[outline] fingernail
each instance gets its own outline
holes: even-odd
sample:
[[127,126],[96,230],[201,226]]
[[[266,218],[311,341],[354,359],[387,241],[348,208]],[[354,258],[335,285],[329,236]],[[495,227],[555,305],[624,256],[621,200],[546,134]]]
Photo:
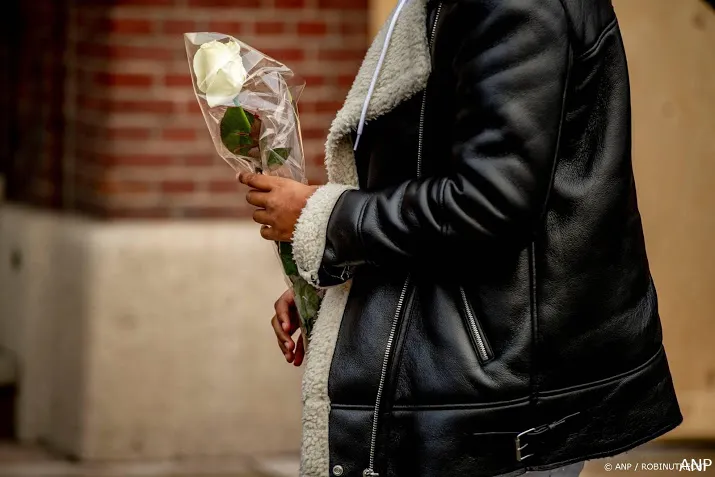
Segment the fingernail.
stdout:
[[287,348],[291,348],[292,346],[292,342],[287,341],[285,342],[284,343]]

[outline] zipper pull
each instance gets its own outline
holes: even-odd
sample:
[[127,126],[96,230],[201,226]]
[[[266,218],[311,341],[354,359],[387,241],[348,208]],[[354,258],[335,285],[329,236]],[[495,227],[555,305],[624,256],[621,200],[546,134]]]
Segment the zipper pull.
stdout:
[[363,471],[363,477],[379,477],[379,473],[374,472],[371,468],[368,468]]

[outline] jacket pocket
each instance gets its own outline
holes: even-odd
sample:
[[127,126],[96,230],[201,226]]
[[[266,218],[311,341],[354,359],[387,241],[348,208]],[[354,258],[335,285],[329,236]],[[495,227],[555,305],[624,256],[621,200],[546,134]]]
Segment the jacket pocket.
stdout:
[[471,337],[475,350],[480,362],[485,363],[493,358],[493,354],[492,349],[485,335],[477,317],[467,298],[464,288],[460,286],[459,290],[463,311],[463,318],[467,329]]

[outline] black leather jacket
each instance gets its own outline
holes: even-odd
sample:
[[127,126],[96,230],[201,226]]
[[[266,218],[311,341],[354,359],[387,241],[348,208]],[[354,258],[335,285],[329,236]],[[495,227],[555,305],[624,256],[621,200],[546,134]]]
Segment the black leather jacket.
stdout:
[[455,0],[428,5],[428,22],[437,21],[431,46],[433,63],[422,117],[423,94],[418,94],[367,125],[356,156],[360,189],[343,193],[331,214],[321,272],[337,277],[334,270],[351,270],[353,281],[330,369],[330,463],[346,476],[361,476],[369,455],[374,454],[373,472],[386,476],[481,476],[557,467],[568,463],[619,453],[667,432],[682,421],[662,344],[656,292],[649,270],[631,163],[631,119],[628,74],[622,39],[610,0]]

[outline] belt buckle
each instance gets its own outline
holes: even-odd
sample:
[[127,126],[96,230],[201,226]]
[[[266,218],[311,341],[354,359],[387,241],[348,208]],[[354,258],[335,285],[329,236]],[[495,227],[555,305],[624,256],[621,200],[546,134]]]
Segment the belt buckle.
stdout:
[[514,439],[515,443],[516,458],[517,462],[521,462],[528,458],[533,456],[535,454],[527,454],[525,455],[521,452],[529,445],[526,443],[522,444],[522,438],[532,432],[536,430],[536,428],[532,428],[518,434]]

